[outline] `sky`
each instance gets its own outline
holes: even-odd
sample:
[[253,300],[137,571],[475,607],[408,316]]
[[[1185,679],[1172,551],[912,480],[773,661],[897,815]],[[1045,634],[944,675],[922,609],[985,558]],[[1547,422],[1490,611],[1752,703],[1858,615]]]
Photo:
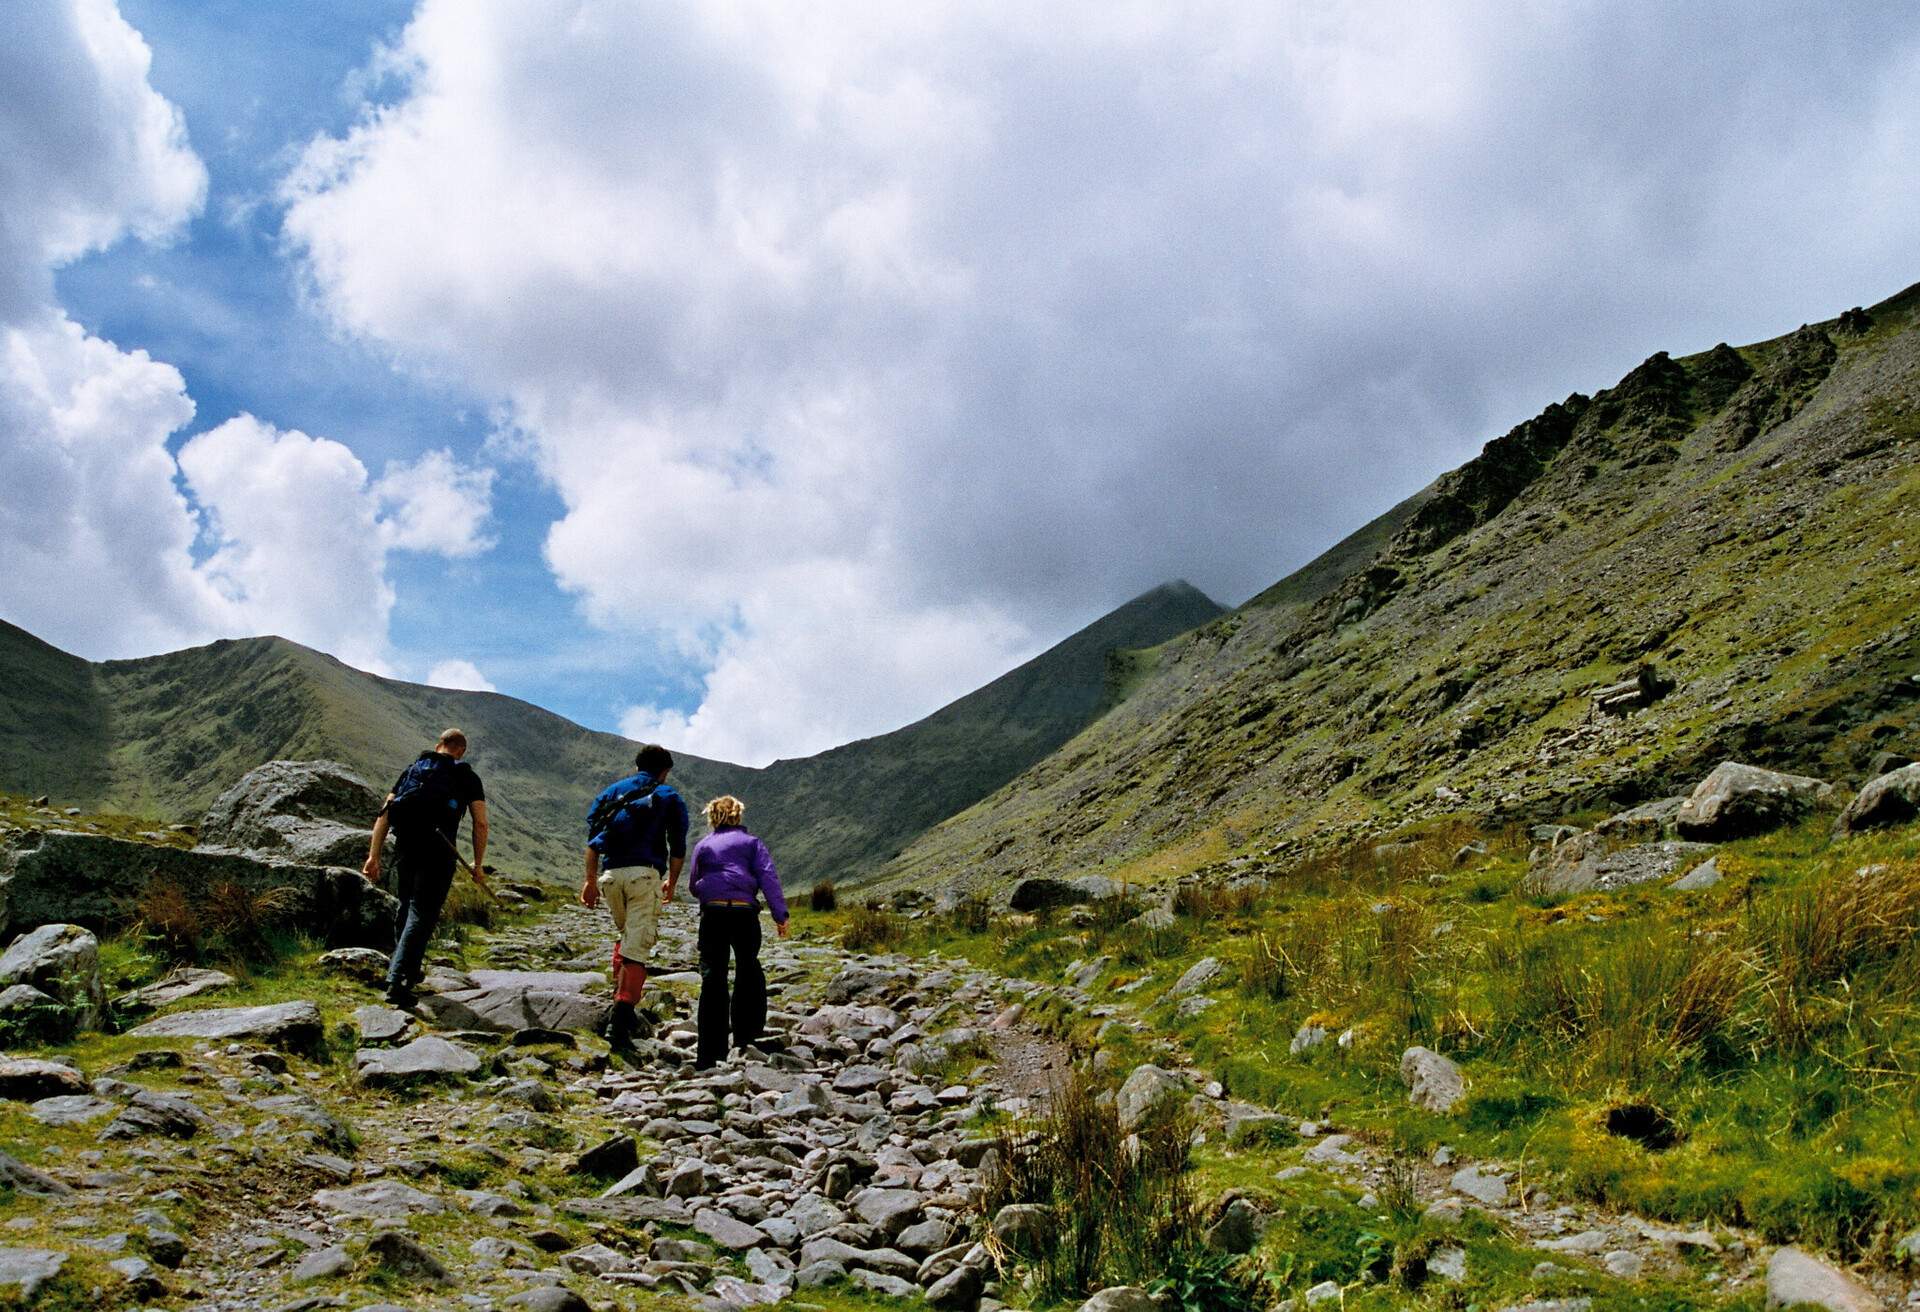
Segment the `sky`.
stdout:
[[0,617],[94,660],[274,632],[389,677],[515,694],[589,725],[748,765],[805,754],[918,719],[1158,583],[1183,577],[1229,605],[1258,591],[1554,399],[1607,386],[1649,354],[1764,339],[1920,282],[1920,8],[1904,3],[1218,3],[1166,0],[794,5],[773,0],[343,0],[323,7],[235,0],[37,0],[10,10],[0,90]]

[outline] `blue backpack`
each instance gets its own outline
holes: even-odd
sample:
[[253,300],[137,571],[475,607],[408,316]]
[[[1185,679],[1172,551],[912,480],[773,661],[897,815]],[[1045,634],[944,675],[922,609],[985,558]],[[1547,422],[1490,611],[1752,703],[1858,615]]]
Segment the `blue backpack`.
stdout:
[[654,798],[663,784],[649,783],[604,798],[597,802],[588,818],[589,842],[598,850],[605,846],[603,839],[612,841],[622,846],[630,845],[646,833],[655,820]]
[[392,797],[385,808],[392,828],[397,834],[423,833],[430,829],[443,830],[449,820],[457,824],[463,805],[453,786],[453,770],[457,763],[438,753],[427,752],[407,767],[396,784]]

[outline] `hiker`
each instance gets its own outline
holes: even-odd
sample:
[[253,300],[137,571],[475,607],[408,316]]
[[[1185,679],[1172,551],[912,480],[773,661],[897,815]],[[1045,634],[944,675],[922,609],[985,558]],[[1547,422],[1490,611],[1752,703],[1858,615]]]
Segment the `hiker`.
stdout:
[[616,997],[607,1032],[611,1047],[624,1054],[632,1054],[638,1021],[636,1008],[646,981],[646,961],[656,942],[661,904],[672,898],[684,864],[689,819],[685,801],[666,781],[675,761],[665,747],[647,743],[635,756],[636,773],[614,782],[597,796],[589,812],[584,881],[579,900],[591,909],[605,897],[618,934],[611,958]]
[[[765,842],[743,827],[744,804],[733,796],[721,796],[708,803],[704,813],[712,831],[695,846],[687,885],[702,907],[697,941],[701,975],[696,1069],[712,1068],[729,1051],[729,1018],[733,1044],[744,1049],[762,1040],[767,1008],[766,979],[758,958],[761,936],[756,894],[764,895],[779,937],[787,937],[789,914],[776,868]],[[728,961],[730,951],[736,964],[736,978],[729,1008]]]
[[375,820],[369,855],[362,869],[370,884],[381,882],[382,850],[390,830],[396,836],[398,875],[395,891],[399,901],[395,922],[395,941],[386,982],[386,999],[397,1007],[411,1007],[416,1000],[413,990],[421,979],[424,954],[448,894],[458,858],[456,843],[462,816],[472,810],[472,872],[476,883],[482,882],[489,821],[484,789],[478,774],[464,760],[469,744],[461,730],[451,727],[441,734],[434,748],[424,752],[401,773]]

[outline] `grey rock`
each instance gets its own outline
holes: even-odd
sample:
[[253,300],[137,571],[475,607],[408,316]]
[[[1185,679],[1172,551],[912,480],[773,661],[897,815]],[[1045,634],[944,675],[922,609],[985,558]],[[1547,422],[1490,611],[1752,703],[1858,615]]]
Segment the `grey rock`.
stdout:
[[311,1001],[300,1000],[259,1006],[194,1010],[172,1014],[145,1023],[129,1032],[135,1038],[188,1038],[214,1040],[250,1040],[297,1052],[317,1051],[324,1035],[321,1013]]
[[414,1025],[414,1018],[408,1013],[394,1008],[375,1005],[365,1005],[355,1009],[354,1022],[361,1041],[365,1043],[390,1043],[403,1037]]
[[358,868],[368,853],[375,816],[382,803],[382,794],[346,765],[329,761],[271,761],[250,771],[213,801],[199,828],[200,847],[260,853],[310,865]]
[[87,1124],[117,1112],[117,1104],[90,1094],[56,1096],[39,1100],[29,1106],[29,1112],[37,1121],[50,1126],[68,1127]]
[[1302,1025],[1296,1032],[1289,1044],[1290,1055],[1298,1055],[1322,1044],[1330,1037],[1329,1031],[1323,1027],[1315,1025]]
[[1115,1286],[1099,1291],[1081,1305],[1080,1312],[1158,1312],[1158,1303],[1142,1288],[1131,1286]]
[[1879,1312],[1883,1305],[1877,1297],[1845,1272],[1794,1247],[1783,1247],[1776,1250],[1768,1262],[1766,1278],[1766,1307],[1770,1309],[1809,1305],[1826,1309],[1830,1312]]
[[1049,907],[1080,905],[1107,900],[1120,895],[1121,890],[1112,880],[1099,876],[1083,876],[1070,878],[1033,877],[1017,881],[1008,893],[1008,908],[1017,912],[1033,911]]
[[1563,843],[1534,868],[1529,881],[1543,893],[1568,894],[1593,890],[1607,891],[1653,881],[1672,879],[1678,871],[1713,853],[1712,844],[1678,841],[1644,843],[1612,850],[1604,838],[1587,832]]
[[1352,1166],[1361,1164],[1364,1159],[1359,1155],[1347,1150],[1356,1140],[1349,1134],[1332,1134],[1322,1139],[1303,1155],[1303,1160],[1317,1165]]
[[164,1298],[168,1292],[167,1285],[157,1269],[148,1260],[135,1256],[127,1256],[109,1262],[107,1266],[120,1276],[123,1282],[123,1293],[129,1297],[142,1300]]
[[1138,1128],[1159,1108],[1184,1099],[1187,1089],[1185,1081],[1174,1073],[1150,1064],[1142,1064],[1132,1071],[1117,1094],[1117,1107],[1121,1130],[1130,1132]]
[[921,1218],[924,1204],[920,1195],[913,1190],[888,1188],[871,1188],[854,1195],[849,1201],[856,1216],[878,1231],[890,1242],[909,1226]]
[[320,1190],[313,1195],[313,1203],[325,1212],[363,1218],[391,1218],[419,1214],[440,1214],[446,1210],[445,1201],[396,1180],[382,1178],[346,1188]]
[[809,1238],[845,1223],[848,1219],[847,1214],[818,1194],[806,1194],[794,1203],[785,1216],[795,1224],[803,1238]]
[[669,1174],[665,1183],[664,1193],[669,1197],[690,1198],[706,1193],[707,1177],[705,1164],[695,1159],[690,1159],[677,1164]]
[[562,1263],[570,1268],[583,1274],[602,1276],[612,1273],[632,1270],[637,1265],[631,1258],[603,1244],[595,1243],[567,1252],[561,1256]]
[[1711,857],[1692,868],[1688,873],[1673,882],[1669,887],[1675,891],[1686,892],[1701,891],[1715,886],[1722,880],[1723,876],[1717,865],[1717,859]]
[[1284,1138],[1289,1141],[1295,1137],[1294,1123],[1290,1117],[1273,1113],[1243,1112],[1229,1116],[1225,1129],[1226,1142],[1234,1146],[1266,1142]]
[[1427,1274],[1457,1283],[1466,1279],[1468,1269],[1466,1251],[1461,1247],[1450,1245],[1433,1250],[1426,1259]]
[[693,1220],[693,1228],[722,1248],[735,1251],[758,1247],[768,1242],[768,1236],[755,1226],[742,1221],[725,1212],[712,1208],[697,1210]]
[[1326,1280],[1308,1289],[1305,1295],[1305,1301],[1308,1308],[1341,1301],[1341,1288],[1336,1281]]
[[14,1101],[37,1102],[44,1099],[66,1095],[83,1095],[89,1090],[88,1081],[79,1071],[65,1064],[29,1057],[0,1058],[0,1099]]
[[23,1304],[33,1301],[45,1286],[60,1275],[68,1259],[68,1254],[57,1251],[33,1248],[0,1247],[0,1292],[14,1292]]
[[1039,1255],[1053,1243],[1057,1224],[1051,1209],[1037,1204],[1010,1204],[1002,1207],[994,1216],[991,1229],[996,1239],[1010,1251],[1018,1255],[1030,1257]]
[[902,1299],[910,1298],[919,1293],[918,1287],[906,1279],[863,1268],[853,1270],[850,1274],[851,1281],[858,1286],[887,1297]]
[[1920,762],[1893,770],[1869,781],[1841,813],[1836,823],[1835,833],[1842,836],[1893,825],[1910,823],[1920,816]]
[[347,1123],[328,1111],[309,1095],[297,1093],[267,1096],[254,1101],[253,1106],[256,1111],[275,1119],[290,1121],[316,1133],[329,1148],[338,1153],[352,1153],[355,1147],[353,1131]]
[[212,1124],[210,1117],[187,1097],[141,1090],[100,1133],[100,1140],[109,1141],[155,1135],[186,1139]]
[[0,1185],[17,1191],[54,1199],[73,1193],[66,1185],[26,1164],[11,1153],[0,1153]]
[[624,1133],[618,1133],[606,1139],[578,1155],[568,1166],[570,1173],[616,1179],[625,1176],[638,1167],[638,1148],[634,1138]]
[[593,1312],[591,1304],[576,1292],[562,1285],[551,1285],[532,1288],[509,1296],[502,1300],[504,1306],[530,1312]]
[[971,1312],[980,1299],[984,1278],[977,1267],[962,1264],[925,1289],[925,1300],[929,1307],[956,1312]]
[[1196,962],[1184,972],[1168,992],[1168,998],[1182,998],[1206,988],[1219,977],[1224,968],[1220,960],[1209,955]]
[[25,985],[49,996],[69,1012],[69,1028],[94,1028],[100,1023],[105,999],[99,972],[98,941],[92,932],[75,924],[45,923],[15,939],[0,958],[0,986]]
[[481,1065],[478,1056],[468,1048],[429,1034],[396,1049],[364,1049],[355,1053],[358,1078],[367,1085],[389,1087],[403,1085],[424,1079],[465,1077],[475,1073]]
[[1634,1280],[1639,1278],[1644,1271],[1645,1261],[1641,1255],[1630,1250],[1621,1249],[1607,1252],[1602,1259],[1602,1265],[1609,1274],[1622,1280]]
[[1487,1171],[1476,1165],[1461,1168],[1450,1178],[1450,1188],[1489,1207],[1503,1206],[1507,1202],[1508,1192],[1505,1177],[1498,1173]]
[[893,1241],[898,1248],[912,1255],[923,1257],[948,1246],[952,1243],[953,1228],[945,1222],[937,1219],[928,1219],[908,1226],[895,1236]]
[[1235,1199],[1230,1202],[1221,1215],[1205,1233],[1205,1243],[1212,1249],[1220,1253],[1239,1254],[1250,1252],[1257,1243],[1264,1227],[1264,1220],[1257,1208],[1245,1199]]
[[[520,979],[498,979],[475,988],[423,995],[419,1007],[439,1027],[507,1034],[532,1029],[588,1033],[603,1029],[611,1010],[611,998],[587,995],[577,989],[551,988],[554,972],[528,972]],[[483,974],[505,975],[509,972],[476,972],[476,977]]]
[[1460,1068],[1450,1059],[1425,1047],[1416,1046],[1404,1050],[1400,1065],[1400,1075],[1409,1090],[1409,1104],[1434,1112],[1445,1113],[1451,1110],[1465,1094],[1465,1080]]
[[233,976],[218,970],[182,966],[169,972],[158,980],[122,995],[115,1000],[116,1007],[123,1012],[137,1012],[157,1010],[206,993],[230,987],[236,982]]
[[1678,815],[1687,798],[1683,795],[1652,801],[1614,815],[1596,825],[1593,831],[1606,837],[1633,842],[1650,841],[1673,837]]
[[298,1284],[339,1278],[348,1274],[354,1268],[352,1259],[346,1248],[335,1245],[314,1250],[303,1255],[295,1265],[290,1276],[292,1282]]
[[369,885],[356,869],[307,864],[234,851],[164,847],[92,833],[37,831],[18,837],[0,856],[0,921],[18,928],[67,920],[118,929],[137,920],[139,901],[151,882],[164,881],[195,897],[220,884],[231,884],[256,892],[287,890],[285,916],[333,946],[390,944],[396,902],[390,895]]
[[1727,760],[1719,765],[1695,787],[1676,815],[1675,826],[1682,839],[1718,841],[1766,832],[1797,821],[1832,793],[1832,785],[1811,777],[1788,774]]
[[377,986],[383,983],[390,968],[390,958],[388,953],[372,947],[344,947],[328,951],[317,958],[317,965],[323,972]]
[[821,1259],[802,1265],[796,1273],[795,1282],[799,1288],[816,1288],[839,1283],[848,1279],[848,1268],[841,1262],[829,1259]]

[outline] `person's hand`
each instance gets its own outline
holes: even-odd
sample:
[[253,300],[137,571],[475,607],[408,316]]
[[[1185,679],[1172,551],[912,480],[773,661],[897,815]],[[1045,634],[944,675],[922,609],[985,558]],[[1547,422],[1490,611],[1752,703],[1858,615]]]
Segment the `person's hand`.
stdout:
[[592,883],[583,884],[579,899],[583,906],[590,909],[597,906],[599,899],[599,894],[596,886]]
[[661,892],[661,896],[663,903],[668,903],[672,901],[675,895],[676,889],[675,885],[671,879],[663,881]]
[[778,937],[783,939],[789,937],[789,923],[786,921],[780,921],[776,923],[776,932]]
[[381,860],[379,854],[375,853],[370,855],[363,864],[362,873],[365,879],[371,884],[377,886],[381,879]]

